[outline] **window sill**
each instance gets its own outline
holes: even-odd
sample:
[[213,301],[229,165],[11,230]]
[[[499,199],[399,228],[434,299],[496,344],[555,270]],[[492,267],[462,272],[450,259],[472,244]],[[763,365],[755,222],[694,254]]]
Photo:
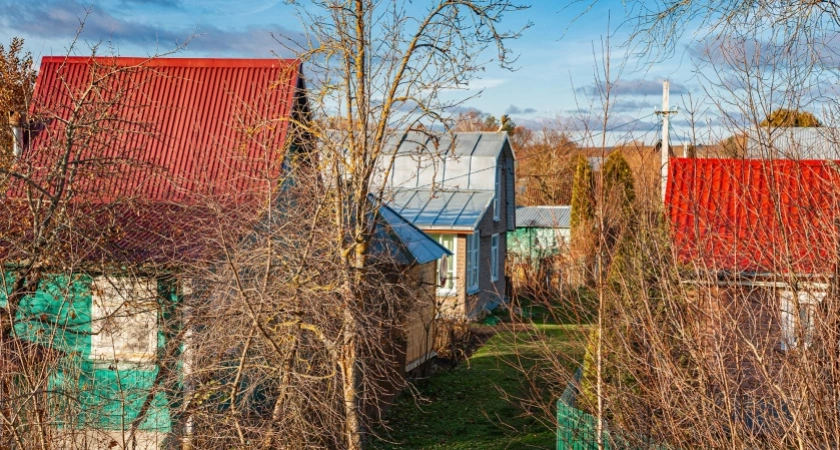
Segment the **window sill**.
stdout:
[[441,297],[453,297],[457,296],[457,291],[455,290],[439,290],[436,292],[436,296]]
[[89,360],[92,364],[93,368],[97,370],[116,370],[120,371],[135,370],[154,370],[156,366],[153,360],[155,356],[149,356],[148,358],[141,360],[119,360],[99,358]]
[[467,294],[470,295],[475,294],[479,292],[479,288],[478,287],[474,287],[467,290]]

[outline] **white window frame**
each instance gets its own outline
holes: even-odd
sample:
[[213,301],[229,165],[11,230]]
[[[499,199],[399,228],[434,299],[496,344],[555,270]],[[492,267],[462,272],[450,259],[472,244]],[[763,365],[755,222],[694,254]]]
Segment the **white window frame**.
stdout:
[[491,281],[496,282],[499,278],[499,254],[500,236],[498,233],[491,236],[491,260],[490,264],[491,268]]
[[508,230],[512,230],[516,222],[515,217],[515,186],[513,185],[515,178],[514,164],[508,159],[505,164],[507,169],[505,175],[506,182],[504,188],[506,197],[507,225]]
[[[446,248],[443,242],[444,237],[452,237],[452,248],[448,248],[452,254],[447,261],[447,272],[451,273],[451,277],[447,277],[448,281],[451,278],[452,284],[450,288],[438,285],[437,290],[437,296],[444,297],[457,295],[458,286],[457,281],[457,248],[458,236],[451,234],[434,234],[433,237],[437,242]],[[440,283],[440,270],[442,258],[438,262],[436,266],[435,277],[436,275],[435,283]]]
[[501,167],[497,162],[495,177],[495,182],[494,207],[494,222],[500,222],[500,209],[501,205],[500,201],[501,193],[501,174],[502,172]]
[[825,298],[826,292],[820,292],[781,290],[779,294],[780,306],[780,325],[781,337],[780,348],[785,351],[798,348],[800,343],[798,339],[801,333],[804,341],[804,348],[811,347],[815,326],[815,317],[817,306]]
[[156,355],[158,343],[157,304],[157,281],[153,279],[134,279],[122,277],[97,277],[93,280],[92,291],[91,317],[92,327],[90,359],[97,361],[108,361],[141,363],[152,361]]
[[480,262],[480,232],[477,230],[466,237],[467,244],[466,255],[467,262],[466,267],[467,277],[467,292],[471,294],[477,292],[479,288]]

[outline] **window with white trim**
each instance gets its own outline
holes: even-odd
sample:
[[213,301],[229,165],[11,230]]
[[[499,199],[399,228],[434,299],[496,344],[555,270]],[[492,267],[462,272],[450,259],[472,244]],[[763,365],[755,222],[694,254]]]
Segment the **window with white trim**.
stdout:
[[499,234],[493,234],[491,237],[491,281],[496,282],[499,278],[499,244],[500,238]]
[[500,220],[500,211],[501,205],[500,201],[501,193],[501,180],[502,170],[501,166],[497,165],[496,169],[495,178],[495,195],[493,203],[494,213],[494,221],[497,222]]
[[825,296],[826,292],[817,292],[782,290],[780,294],[780,312],[781,350],[793,350],[801,345],[807,348],[811,345],[815,327],[815,316],[818,305]]
[[453,296],[457,294],[457,287],[455,279],[456,263],[456,236],[451,234],[430,234],[431,237],[452,253],[452,256],[445,256],[438,260],[436,273],[438,286],[437,291],[437,296]]
[[479,290],[479,269],[480,265],[479,260],[479,253],[480,235],[478,231],[476,231],[472,234],[467,236],[467,250],[466,254],[467,262],[466,268],[467,274],[467,290],[470,294]]
[[137,362],[151,361],[154,357],[157,349],[157,280],[97,277],[93,280],[91,313],[92,329],[90,358],[95,360]]

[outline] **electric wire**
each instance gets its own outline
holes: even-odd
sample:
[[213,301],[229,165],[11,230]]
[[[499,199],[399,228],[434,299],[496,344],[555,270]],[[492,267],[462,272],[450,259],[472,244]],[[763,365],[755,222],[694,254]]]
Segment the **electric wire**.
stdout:
[[[644,120],[656,114],[652,113],[633,120],[599,131],[588,136],[577,140],[570,140],[571,143],[578,144],[582,144],[585,140],[590,139],[626,126]],[[490,167],[481,169],[464,174],[442,179],[442,180],[417,186],[411,189],[418,189],[427,187],[431,187],[436,184],[442,184],[446,182],[474,175],[474,174],[490,170],[496,170],[498,167]],[[548,149],[530,154],[517,159],[518,162],[554,150],[553,148],[548,148]]]

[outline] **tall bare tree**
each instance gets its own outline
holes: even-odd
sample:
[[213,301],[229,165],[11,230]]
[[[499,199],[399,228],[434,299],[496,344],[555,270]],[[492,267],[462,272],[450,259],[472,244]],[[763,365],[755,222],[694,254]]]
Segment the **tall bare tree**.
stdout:
[[308,131],[319,144],[319,165],[328,172],[332,241],[341,254],[340,277],[344,301],[340,306],[342,325],[336,348],[343,398],[344,448],[361,449],[369,422],[362,409],[363,399],[368,396],[363,353],[371,344],[366,336],[363,314],[379,301],[369,290],[368,282],[371,260],[372,219],[376,204],[369,201],[371,195],[378,201],[388,198],[382,181],[388,177],[389,144],[399,131],[413,128],[450,127],[449,115],[461,101],[446,101],[442,94],[446,89],[466,87],[487,62],[487,50],[495,50],[497,63],[509,68],[513,62],[505,43],[519,35],[519,30],[509,31],[500,28],[501,21],[507,15],[524,8],[509,0],[476,0],[436,1],[422,5],[399,1],[394,2],[321,0],[300,9],[311,46],[299,54],[310,66],[311,97],[314,117],[340,116],[341,129],[332,130],[317,126],[323,122],[315,120]]
[[[800,149],[825,148],[824,161],[802,161],[804,154],[781,154],[781,141],[754,132],[777,110],[822,112],[804,122],[835,126],[837,102],[825,93],[837,86],[836,55],[837,8],[827,2],[735,2],[692,1],[640,3],[633,7],[639,26],[636,41],[671,50],[682,32],[697,28],[702,33],[697,41],[700,82],[724,136],[735,136],[730,143],[740,160],[680,161],[675,167],[670,209],[659,202],[641,202],[641,198],[656,198],[655,183],[637,183],[635,238],[619,245],[620,263],[596,289],[601,298],[610,300],[608,309],[599,311],[599,329],[612,331],[608,339],[592,338],[590,364],[593,396],[577,405],[595,417],[588,422],[566,414],[559,425],[570,449],[576,438],[593,447],[604,443],[635,448],[823,448],[836,446],[837,410],[836,392],[837,342],[837,229],[835,200],[837,194],[833,159],[837,140],[831,131],[811,139],[787,130]],[[543,384],[552,400],[560,397],[569,373],[558,369],[552,383]],[[569,360],[546,344],[545,367],[555,370]],[[550,405],[542,401],[545,421],[552,420]],[[797,121],[780,118],[779,126],[797,126]],[[726,214],[714,207],[729,204]]]

